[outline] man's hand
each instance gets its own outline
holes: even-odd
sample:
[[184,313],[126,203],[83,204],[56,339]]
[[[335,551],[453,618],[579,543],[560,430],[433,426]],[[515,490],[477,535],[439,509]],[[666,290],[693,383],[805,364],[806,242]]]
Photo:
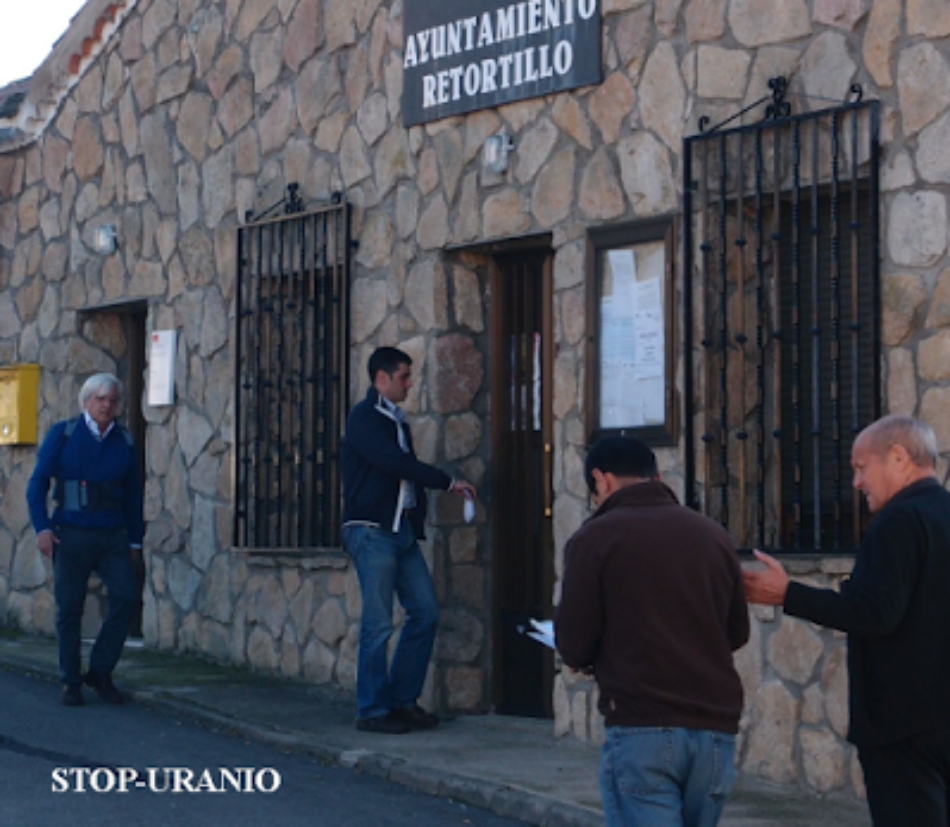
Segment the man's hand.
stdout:
[[746,597],[750,603],[769,605],[783,605],[788,586],[789,579],[782,565],[774,558],[758,550],[754,550],[755,557],[765,565],[766,569],[743,570],[743,580]]
[[457,493],[461,493],[471,497],[473,499],[477,496],[477,492],[475,486],[463,480],[455,480],[450,491]]
[[51,529],[47,529],[40,532],[37,536],[37,545],[42,554],[47,557],[52,557],[54,546],[60,542]]

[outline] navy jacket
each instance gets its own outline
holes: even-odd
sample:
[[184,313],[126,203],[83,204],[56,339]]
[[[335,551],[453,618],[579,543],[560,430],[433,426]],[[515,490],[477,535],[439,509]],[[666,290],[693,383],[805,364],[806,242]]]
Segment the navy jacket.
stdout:
[[[52,528],[53,523],[82,528],[109,528],[126,527],[131,545],[141,546],[144,534],[143,490],[137,457],[117,424],[101,443],[92,436],[84,420],[80,421],[69,438],[63,435],[68,421],[59,422],[51,428],[38,452],[35,467],[27,488],[27,500],[33,527],[37,533]],[[66,511],[57,505],[51,522],[48,512],[47,499],[52,478],[59,480],[85,480],[109,491],[109,496],[118,507],[92,511]]]
[[928,478],[912,484],[894,495],[874,518],[859,551],[851,577],[842,583],[840,592],[790,582],[783,607],[787,613],[848,633],[850,712],[849,739],[859,747],[884,745],[950,725],[950,514],[950,495],[936,479]]
[[368,522],[395,533],[401,524],[406,481],[415,484],[416,506],[406,513],[418,538],[424,538],[424,525],[427,503],[424,488],[449,490],[454,482],[448,474],[417,459],[412,446],[412,435],[407,424],[404,429],[409,451],[403,451],[399,444],[398,430],[401,426],[381,402],[381,394],[371,386],[365,399],[354,407],[347,420],[341,451],[341,467],[344,496],[344,522]]

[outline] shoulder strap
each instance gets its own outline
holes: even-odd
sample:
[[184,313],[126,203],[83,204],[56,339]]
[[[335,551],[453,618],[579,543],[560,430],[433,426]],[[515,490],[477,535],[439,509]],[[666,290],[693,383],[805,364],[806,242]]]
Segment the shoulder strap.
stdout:
[[[63,434],[63,444],[71,438],[77,427],[82,417],[81,416],[67,421]],[[130,432],[122,426],[116,423],[116,427],[123,437],[126,443],[130,448],[134,446],[134,441]]]

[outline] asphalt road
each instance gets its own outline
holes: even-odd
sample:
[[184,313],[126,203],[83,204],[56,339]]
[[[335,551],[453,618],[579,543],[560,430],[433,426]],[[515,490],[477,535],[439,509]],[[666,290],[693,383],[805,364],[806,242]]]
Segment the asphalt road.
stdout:
[[477,827],[510,827],[522,823],[451,801],[416,793],[350,769],[325,765],[311,757],[289,753],[132,703],[117,707],[105,705],[88,691],[86,707],[69,708],[59,705],[59,685],[27,674],[0,669],[0,825],[28,824],[52,827],[94,824],[98,827],[161,827],[218,823],[245,825],[380,827],[387,825],[473,825]]

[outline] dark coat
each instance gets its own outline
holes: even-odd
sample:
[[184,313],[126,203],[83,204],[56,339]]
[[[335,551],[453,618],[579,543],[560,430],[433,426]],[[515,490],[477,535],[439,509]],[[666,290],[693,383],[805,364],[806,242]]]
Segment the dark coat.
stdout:
[[950,495],[934,478],[928,478],[912,484],[892,497],[874,518],[859,551],[852,574],[842,585],[840,592],[790,583],[783,606],[786,613],[848,633],[850,716],[849,740],[859,746],[881,746],[950,724]]
[[411,431],[407,424],[404,429],[409,448],[408,454],[400,448],[398,436],[400,425],[383,405],[378,391],[371,387],[365,399],[354,407],[347,420],[341,451],[341,468],[344,496],[344,522],[365,521],[394,532],[398,530],[402,512],[401,479],[415,484],[416,506],[407,513],[417,537],[423,539],[427,502],[424,488],[449,490],[453,483],[452,478],[441,470],[418,460],[413,449]]
[[608,726],[676,727],[737,733],[742,706],[742,688],[731,653],[749,639],[749,621],[738,558],[728,534],[715,522],[679,504],[671,490],[657,481],[625,486],[610,497],[567,543],[561,600],[555,622],[557,647],[565,663],[576,668],[592,667],[600,689],[600,707]]

